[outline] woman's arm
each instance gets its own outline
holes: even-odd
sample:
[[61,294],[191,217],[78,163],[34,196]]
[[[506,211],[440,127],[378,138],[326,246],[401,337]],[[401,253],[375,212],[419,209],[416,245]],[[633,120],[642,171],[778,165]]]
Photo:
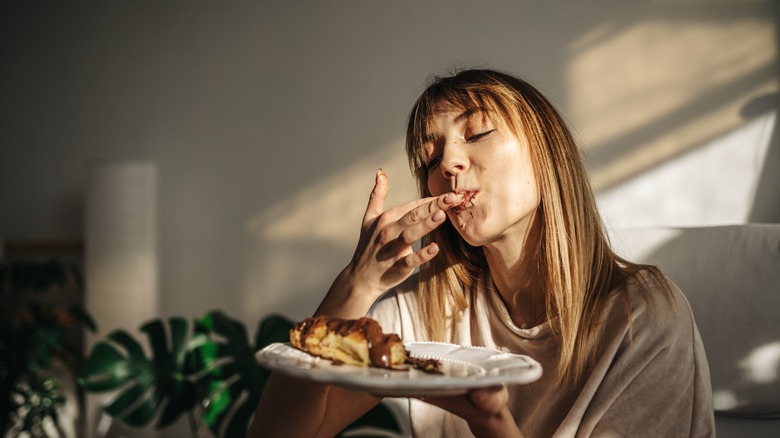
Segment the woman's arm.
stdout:
[[256,414],[249,432],[249,437],[332,437],[379,403],[382,399],[363,392],[351,391],[337,387],[294,379],[278,374],[272,374],[267,382]]
[[[386,174],[379,170],[362,223],[360,237],[354,256],[347,267],[338,275],[315,314],[351,319],[364,316],[380,295],[409,277],[416,267],[432,259],[438,252],[438,245],[432,244],[415,252],[412,248],[412,244],[443,223],[446,217],[445,210],[463,201],[462,195],[452,194],[416,200],[392,209],[383,210],[388,190]],[[376,405],[382,399],[368,394],[306,381],[296,380],[273,373],[266,384],[251,429],[252,436],[333,436]]]

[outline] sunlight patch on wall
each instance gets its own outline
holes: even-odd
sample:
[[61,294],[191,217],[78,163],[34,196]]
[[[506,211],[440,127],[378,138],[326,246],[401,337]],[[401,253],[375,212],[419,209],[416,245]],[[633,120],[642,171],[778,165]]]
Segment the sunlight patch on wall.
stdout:
[[365,158],[357,160],[342,169],[335,169],[331,175],[304,188],[284,201],[269,206],[247,221],[246,227],[251,239],[247,251],[244,283],[245,309],[251,314],[262,315],[274,312],[296,319],[311,315],[334,279],[350,260],[359,236],[361,221],[373,186],[376,170],[381,167],[388,174],[390,191],[385,207],[392,207],[417,198],[416,184],[409,171],[402,140],[398,139]]
[[274,241],[326,241],[338,246],[352,247],[360,230],[360,222],[365,212],[368,197],[374,185],[374,176],[377,169],[382,168],[388,174],[390,189],[386,206],[391,207],[416,198],[417,189],[411,175],[401,139],[369,156],[354,162],[344,169],[335,169],[327,179],[315,183],[295,194],[288,200],[272,205],[249,221],[248,226],[250,233],[258,239]]
[[583,145],[594,160],[593,178],[596,191],[606,189],[636,174],[738,128],[746,122],[739,113],[750,99],[777,91],[775,28],[770,16],[724,20],[680,21],[660,19],[641,22],[625,27],[602,25],[585,34],[570,46],[572,58],[567,70],[569,88],[568,109],[572,114]]
[[762,20],[757,19],[714,23],[681,22],[665,20],[646,22],[621,30],[604,26],[586,35],[572,45],[573,54],[567,70],[568,81],[570,85],[569,108],[577,116],[576,120],[585,127],[589,146],[595,148],[621,137],[627,131],[640,128],[684,107],[697,98],[729,86],[736,80],[750,76],[775,61],[774,26],[769,16]]
[[257,239],[267,241],[325,241],[337,246],[352,248],[357,240],[360,225],[374,182],[374,177],[378,168],[383,168],[388,175],[390,190],[386,206],[391,207],[416,198],[416,185],[409,170],[402,140],[398,140],[367,157],[351,164],[344,169],[336,170],[330,176],[307,187],[287,200],[270,206],[249,221],[248,230]]

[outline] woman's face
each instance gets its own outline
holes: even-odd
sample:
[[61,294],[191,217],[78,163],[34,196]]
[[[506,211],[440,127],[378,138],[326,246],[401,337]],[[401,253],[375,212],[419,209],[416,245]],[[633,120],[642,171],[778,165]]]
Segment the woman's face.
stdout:
[[436,196],[452,190],[465,194],[466,202],[448,211],[449,218],[462,237],[473,246],[497,244],[503,241],[515,243],[522,242],[540,200],[539,190],[533,169],[528,141],[524,135],[518,138],[496,117],[491,118],[485,110],[463,110],[448,106],[435,113],[431,141],[424,145],[428,174],[427,186],[432,195]]

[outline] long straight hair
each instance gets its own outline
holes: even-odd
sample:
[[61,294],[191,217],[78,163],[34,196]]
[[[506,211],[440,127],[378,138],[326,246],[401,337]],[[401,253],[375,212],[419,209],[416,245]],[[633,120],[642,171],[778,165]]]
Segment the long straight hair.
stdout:
[[[415,103],[409,117],[406,141],[408,159],[422,196],[430,196],[424,144],[431,130],[434,116],[442,104],[460,109],[483,109],[498,122],[502,122],[517,137],[524,135],[528,140],[541,199],[537,214],[541,227],[537,261],[546,295],[547,319],[558,318],[557,330],[561,340],[561,354],[558,371],[562,384],[571,385],[580,380],[593,358],[601,313],[612,291],[626,284],[628,277],[645,268],[661,280],[663,276],[657,268],[628,262],[612,252],[602,225],[589,179],[574,139],[558,111],[536,88],[521,79],[494,70],[467,70],[450,77],[436,77]],[[421,323],[429,340],[449,340],[460,313],[467,309],[473,298],[468,295],[487,265],[483,249],[469,245],[448,221],[423,239],[423,245],[436,241],[442,248],[440,255],[421,268],[418,289]]]

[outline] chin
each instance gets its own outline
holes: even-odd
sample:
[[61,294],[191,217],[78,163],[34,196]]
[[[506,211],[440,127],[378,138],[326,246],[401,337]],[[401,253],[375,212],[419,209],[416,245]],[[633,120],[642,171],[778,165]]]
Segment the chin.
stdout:
[[467,225],[463,228],[456,228],[460,236],[470,245],[476,247],[481,247],[489,241],[485,237],[480,235],[477,231],[472,229]]
[[470,215],[470,211],[466,210],[461,212],[454,217],[451,217],[451,221],[453,226],[461,237],[471,246],[483,246],[487,241],[480,229],[480,224],[474,216]]

